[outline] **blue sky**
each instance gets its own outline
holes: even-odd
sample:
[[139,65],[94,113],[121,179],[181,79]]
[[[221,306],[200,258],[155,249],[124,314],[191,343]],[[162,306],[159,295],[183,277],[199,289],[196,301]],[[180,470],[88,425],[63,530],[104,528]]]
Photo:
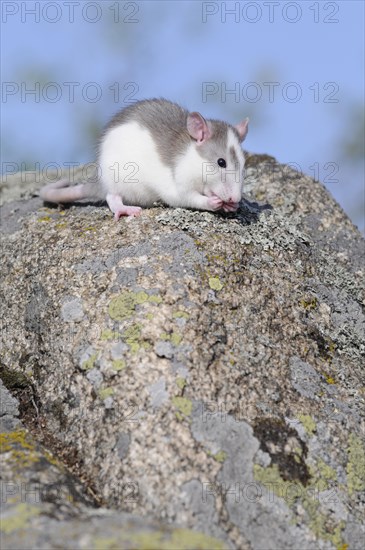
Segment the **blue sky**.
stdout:
[[[364,231],[364,160],[350,161],[342,154],[343,142],[354,138],[358,116],[355,107],[363,104],[364,94],[364,5],[362,1],[233,2],[165,1],[125,2],[107,1],[91,2],[80,0],[73,2],[2,2],[2,49],[1,58],[3,89],[2,100],[2,162],[39,162],[41,167],[48,163],[85,162],[93,159],[96,132],[111,116],[131,99],[161,96],[177,101],[192,110],[199,110],[207,117],[218,117],[233,123],[249,114],[251,121],[245,147],[252,152],[273,154],[279,161],[296,163],[305,173],[318,175],[356,224]],[[74,101],[70,101],[68,82],[74,82]],[[33,86],[37,94],[25,94]],[[94,92],[99,92],[98,100],[92,101]],[[118,87],[119,102],[114,96]],[[237,95],[224,91],[235,90]]]

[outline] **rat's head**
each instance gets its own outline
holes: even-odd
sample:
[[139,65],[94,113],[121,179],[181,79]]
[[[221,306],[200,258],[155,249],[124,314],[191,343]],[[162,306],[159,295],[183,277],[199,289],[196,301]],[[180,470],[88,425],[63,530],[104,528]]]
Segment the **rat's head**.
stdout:
[[242,197],[245,158],[240,144],[246,137],[248,130],[248,119],[244,120],[235,126],[231,126],[221,121],[211,120],[206,121],[200,113],[194,112],[188,114],[187,128],[190,135],[196,142],[196,150],[202,158],[202,172],[203,194],[209,196],[216,195],[227,205],[227,209],[236,210]]

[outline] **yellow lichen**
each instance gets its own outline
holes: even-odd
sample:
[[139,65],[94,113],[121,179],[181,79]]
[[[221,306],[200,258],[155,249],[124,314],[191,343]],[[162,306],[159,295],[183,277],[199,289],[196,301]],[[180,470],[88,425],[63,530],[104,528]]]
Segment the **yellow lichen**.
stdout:
[[347,483],[349,490],[349,494],[352,495],[356,491],[365,491],[365,449],[360,438],[353,434],[350,434],[348,452],[348,461],[346,469],[347,473]]
[[173,332],[170,334],[164,332],[160,334],[160,339],[166,341],[171,341],[172,344],[176,346],[178,346],[180,343],[182,339],[182,336],[177,332]]
[[180,377],[176,379],[176,383],[178,387],[182,390],[186,385],[186,380],[183,378]]
[[148,294],[144,291],[140,291],[133,293],[135,304],[142,304],[146,302],[149,298]]
[[311,465],[309,468],[311,476],[311,486],[321,491],[328,489],[331,481],[337,481],[337,473],[332,467],[327,464],[321,459],[317,459],[315,465]]
[[175,312],[174,312],[172,316],[174,318],[181,318],[188,319],[190,317],[188,313],[184,311],[179,310]]
[[27,438],[27,432],[24,430],[18,430],[16,431],[8,432],[0,434],[0,453],[6,452],[13,449],[14,444],[19,444],[23,449],[27,449],[32,451],[35,449],[34,445]]
[[128,538],[131,542],[134,549],[139,550],[223,550],[226,548],[223,542],[212,537],[196,531],[176,528],[170,533],[160,531],[134,534],[130,534]]
[[100,335],[101,340],[119,340],[120,338],[120,334],[117,332],[110,329],[106,329],[102,331],[101,336]]
[[131,353],[135,353],[140,349],[141,345],[140,341],[141,337],[141,326],[139,323],[135,323],[128,327],[127,327],[123,333],[123,336],[125,341],[130,347]]
[[161,296],[155,295],[149,295],[144,291],[142,290],[137,292],[125,291],[120,294],[111,300],[108,310],[110,317],[115,320],[124,320],[130,317],[134,314],[136,306],[146,303],[146,302],[158,304],[162,302]]
[[182,339],[182,336],[176,332],[173,332],[171,335],[170,339],[172,344],[176,346],[178,346],[180,343]]
[[209,284],[210,288],[216,291],[220,291],[223,287],[223,285],[219,278],[217,277],[210,277],[209,280]]
[[254,477],[271,492],[284,499],[288,506],[292,507],[296,500],[300,499],[301,504],[307,513],[309,518],[308,526],[318,539],[328,540],[337,548],[344,544],[341,534],[345,526],[343,520],[336,524],[329,525],[326,514],[320,512],[320,502],[318,498],[318,493],[328,488],[328,482],[336,480],[337,476],[335,470],[326,464],[320,459],[310,470],[312,476],[307,486],[305,487],[295,480],[287,481],[282,478],[277,465],[275,464],[265,468],[255,464],[254,467]]
[[84,232],[95,232],[97,229],[93,226],[88,226],[84,228],[82,228],[83,233]]
[[131,317],[134,312],[136,301],[135,295],[133,292],[125,291],[118,296],[112,299],[109,305],[109,315],[112,319],[117,320],[123,320]]
[[114,393],[114,389],[110,387],[106,387],[106,388],[99,390],[99,396],[101,400],[105,400],[108,397],[112,396]]
[[97,359],[97,353],[95,353],[89,357],[90,358],[86,360],[82,363],[81,368],[84,370],[91,370],[94,366],[95,363]]
[[307,310],[312,310],[317,308],[318,304],[318,300],[316,297],[312,297],[312,298],[305,299],[301,299],[299,303],[301,306]]
[[21,469],[26,468],[39,461],[40,457],[34,444],[28,439],[28,434],[24,429],[11,432],[3,433],[0,434],[0,453],[11,452],[11,459],[16,467]]
[[172,398],[172,402],[177,409],[181,413],[186,416],[190,416],[192,412],[192,401],[184,397],[182,397],[176,396]]
[[221,450],[220,451],[216,453],[213,457],[217,462],[223,463],[226,459],[227,457],[227,453],[225,451]]
[[113,370],[118,371],[119,371],[123,370],[126,366],[125,360],[121,359],[117,359],[112,361],[112,366]]
[[60,469],[62,470],[64,468],[62,464],[56,459],[52,453],[46,450],[43,450],[44,455],[47,460],[52,464],[56,466]]
[[162,302],[162,298],[160,296],[156,295],[150,295],[148,298],[148,302],[153,303],[154,303],[158,304]]
[[29,525],[31,519],[40,514],[40,509],[35,506],[30,505],[25,503],[21,503],[16,506],[9,512],[12,514],[7,517],[3,514],[1,522],[1,529],[3,533],[8,534],[12,533],[16,531],[25,530]]
[[302,424],[305,430],[309,436],[312,436],[313,434],[316,430],[316,424],[315,422],[310,415],[300,414],[299,413],[298,418],[299,420]]
[[119,550],[120,548],[120,542],[117,537],[94,537],[92,542],[91,545],[92,550]]

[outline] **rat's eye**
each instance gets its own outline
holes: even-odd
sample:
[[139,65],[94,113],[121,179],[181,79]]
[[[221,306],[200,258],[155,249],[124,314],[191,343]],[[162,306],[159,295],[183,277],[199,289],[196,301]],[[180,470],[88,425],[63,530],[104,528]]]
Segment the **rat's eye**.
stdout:
[[226,162],[223,158],[219,158],[217,162],[220,167],[225,168],[226,166]]

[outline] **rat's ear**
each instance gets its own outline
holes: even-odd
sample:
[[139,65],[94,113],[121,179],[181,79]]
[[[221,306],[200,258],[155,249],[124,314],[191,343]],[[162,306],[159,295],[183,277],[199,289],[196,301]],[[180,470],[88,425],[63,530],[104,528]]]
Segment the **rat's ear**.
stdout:
[[195,139],[199,145],[200,144],[207,140],[211,135],[211,134],[206,121],[200,113],[196,112],[191,112],[193,113],[189,113],[187,120],[187,129],[191,137]]
[[235,126],[235,127],[239,134],[240,139],[241,143],[245,138],[248,132],[248,125],[249,119],[248,117],[245,119]]

